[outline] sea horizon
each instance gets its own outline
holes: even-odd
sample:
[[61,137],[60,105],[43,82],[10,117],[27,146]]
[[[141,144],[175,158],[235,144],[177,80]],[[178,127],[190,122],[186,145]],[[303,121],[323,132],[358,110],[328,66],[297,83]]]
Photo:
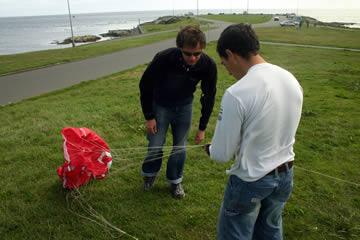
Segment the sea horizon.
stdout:
[[[71,44],[65,45],[53,44],[62,41],[71,36],[69,20],[69,15],[65,13],[64,14],[48,15],[0,17],[0,55],[4,55],[22,53],[43,50],[58,49],[71,47]],[[120,29],[130,29],[135,27],[140,23],[149,22],[163,16],[177,16],[192,12],[195,16],[197,13],[197,9],[178,9],[174,10],[142,11],[107,12],[85,13],[72,13],[72,21],[74,36],[90,35],[94,35],[98,36],[111,30]],[[323,22],[332,22],[353,23],[355,24],[349,27],[360,28],[360,9],[260,9],[249,9],[249,14],[279,14],[294,13],[301,16],[311,17]],[[199,9],[199,15],[216,14],[222,13],[227,14],[243,14],[246,9]],[[107,40],[110,38],[102,38],[101,41]]]
[[[360,11],[360,8],[356,9],[342,8],[311,8],[295,9],[291,8],[287,9],[279,9],[273,8],[275,9],[249,9],[249,14],[261,13],[261,12],[268,14],[271,12],[274,14],[279,13],[283,14],[286,13],[294,13],[298,12],[298,15],[306,16],[300,13],[302,12],[317,11]],[[130,13],[151,12],[169,12],[171,16],[173,12],[177,13],[182,12],[180,13],[191,11],[196,14],[197,9],[166,9],[164,10],[151,10],[129,11],[116,11],[94,12],[75,12],[71,13],[71,15],[94,14],[120,13]],[[211,12],[214,11],[216,12],[221,11],[225,13],[242,13],[247,9],[199,9],[199,13],[204,16],[204,12],[209,11]],[[5,16],[0,16],[0,18],[12,18],[35,17],[59,16],[67,15],[68,17],[69,13],[67,12],[60,14],[53,14],[31,15],[27,15]]]

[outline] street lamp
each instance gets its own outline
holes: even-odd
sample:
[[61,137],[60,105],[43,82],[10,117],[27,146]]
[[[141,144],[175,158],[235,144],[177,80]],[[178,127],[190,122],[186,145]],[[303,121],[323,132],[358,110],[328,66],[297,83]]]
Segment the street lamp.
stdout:
[[197,1],[197,19],[199,22],[199,13],[198,0]]
[[172,2],[173,12],[173,16],[175,16],[174,11],[174,0]]
[[69,17],[71,30],[72,40],[72,47],[75,47],[74,38],[73,33],[72,22],[70,9],[69,0],[67,0],[68,5]]
[[298,16],[299,4],[299,0],[297,2],[297,11],[296,15]]
[[199,14],[199,0],[196,0],[196,14],[197,18],[196,16],[197,20],[197,23],[200,27]]
[[248,14],[249,8],[249,0],[247,0],[247,13],[246,20],[248,25],[248,16],[249,12]]

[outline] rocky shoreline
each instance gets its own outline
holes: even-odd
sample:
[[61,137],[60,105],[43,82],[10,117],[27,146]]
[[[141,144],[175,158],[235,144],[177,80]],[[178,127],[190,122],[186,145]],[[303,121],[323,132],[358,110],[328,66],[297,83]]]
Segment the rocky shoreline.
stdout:
[[[124,29],[110,30],[106,33],[99,34],[101,37],[93,35],[78,36],[74,37],[74,42],[76,43],[80,43],[95,42],[100,40],[103,38],[115,38],[132,36],[139,35],[144,33],[142,26],[150,25],[163,24],[170,24],[178,22],[184,19],[190,17],[166,16],[164,17],[160,17],[152,22],[148,22],[141,24],[136,27],[132,29]],[[58,44],[68,44],[72,43],[72,38],[70,37],[61,42],[57,41],[52,42]]]
[[[132,29],[124,29],[110,30],[106,33],[99,34],[101,37],[93,35],[89,35],[81,36],[74,37],[74,42],[79,43],[96,42],[104,38],[115,38],[133,36],[143,34],[142,26],[162,24],[172,24],[191,17],[188,15],[186,16],[170,16],[160,17],[152,22],[148,22],[141,24],[136,27]],[[305,23],[307,21],[315,26],[321,26],[339,28],[349,28],[348,26],[355,24],[353,23],[327,22],[322,22],[310,17],[302,16]],[[72,38],[70,37],[61,42],[55,41],[52,43],[59,44],[68,44],[72,43]]]
[[124,29],[114,30],[109,30],[108,33],[99,34],[101,35],[99,36],[106,37],[123,37],[137,35],[142,34],[144,33],[140,26],[139,25],[135,28],[131,29],[127,29],[123,30]]
[[314,25],[317,26],[331,27],[338,28],[349,28],[348,26],[356,24],[354,23],[335,22],[323,22],[311,17],[303,16],[303,19],[306,21],[304,22],[309,21],[309,23]]
[[[102,38],[94,35],[86,35],[84,36],[80,36],[74,37],[74,42],[77,43],[95,42],[101,39]],[[56,44],[68,44],[72,43],[72,38],[70,37],[68,38],[67,38],[62,42],[56,42]]]

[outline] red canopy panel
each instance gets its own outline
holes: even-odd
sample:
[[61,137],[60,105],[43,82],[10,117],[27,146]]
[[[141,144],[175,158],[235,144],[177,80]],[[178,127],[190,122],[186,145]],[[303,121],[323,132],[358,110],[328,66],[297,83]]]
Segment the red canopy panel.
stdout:
[[80,128],[65,127],[61,132],[64,138],[63,149],[65,160],[66,160],[62,167],[57,168],[57,173],[63,182],[63,187],[66,188],[71,189],[81,185],[87,182],[91,179],[103,179],[106,175],[112,164],[112,157],[108,146],[105,141],[94,132],[89,129],[84,127]]

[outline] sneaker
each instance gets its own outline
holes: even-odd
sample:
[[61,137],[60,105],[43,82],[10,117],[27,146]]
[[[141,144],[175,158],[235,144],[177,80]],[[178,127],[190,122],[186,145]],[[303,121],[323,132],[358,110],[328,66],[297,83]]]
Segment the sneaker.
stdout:
[[144,191],[150,191],[152,189],[156,176],[149,177],[145,176],[144,179],[144,188],[143,186]]
[[181,199],[181,198],[185,197],[185,193],[183,188],[182,187],[181,183],[177,184],[171,184],[171,192],[173,197],[177,199]]

